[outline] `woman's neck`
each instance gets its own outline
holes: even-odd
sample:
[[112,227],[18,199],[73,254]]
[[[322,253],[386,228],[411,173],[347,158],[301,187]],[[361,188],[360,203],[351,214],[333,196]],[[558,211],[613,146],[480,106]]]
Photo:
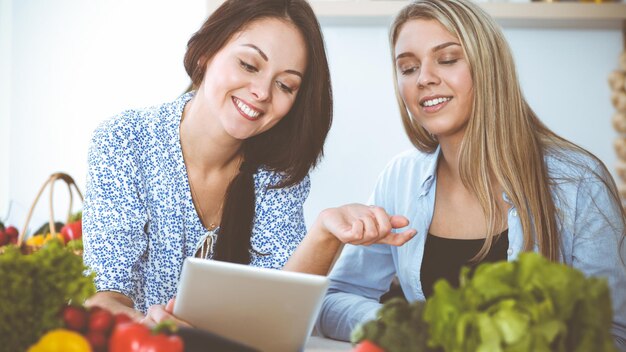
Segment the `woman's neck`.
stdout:
[[438,163],[438,169],[446,174],[446,176],[452,178],[456,182],[460,182],[459,161],[460,148],[461,144],[461,140],[454,140],[450,138],[446,139],[442,138],[439,140],[441,152]]
[[[442,176],[448,178],[450,182],[460,189],[466,190],[460,175],[460,149],[462,142],[462,138],[458,138],[454,139],[446,139],[440,140],[440,144],[441,154],[439,158],[437,169],[437,176],[440,177]],[[489,170],[489,178],[488,182],[494,194],[502,194],[503,188],[492,171],[493,170]],[[502,200],[498,197],[498,201]]]
[[211,117],[201,105],[200,101],[192,98],[186,105],[183,111],[180,126],[180,141],[186,165],[205,174],[229,168],[233,162],[240,162],[241,155],[240,151],[242,142],[233,138],[225,133],[218,123],[217,119]]

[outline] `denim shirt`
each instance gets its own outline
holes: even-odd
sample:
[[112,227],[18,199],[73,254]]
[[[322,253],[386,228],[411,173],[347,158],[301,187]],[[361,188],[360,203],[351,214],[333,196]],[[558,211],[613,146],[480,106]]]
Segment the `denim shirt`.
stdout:
[[[410,221],[410,227],[417,230],[415,237],[400,247],[386,245],[358,246],[346,245],[340,258],[330,274],[331,283],[321,309],[317,329],[325,336],[348,341],[351,332],[358,324],[375,318],[375,313],[380,307],[379,298],[388,290],[393,277],[397,276],[406,298],[410,301],[425,299],[421,285],[420,272],[426,236],[433,216],[436,186],[436,170],[440,149],[433,153],[424,153],[414,150],[400,154],[390,162],[379,178],[369,203],[382,207],[390,214],[405,215]],[[551,191],[559,217],[561,240],[561,261],[580,270],[588,276],[607,277],[611,292],[614,316],[613,331],[618,346],[624,351],[626,335],[626,268],[619,257],[626,258],[625,246],[618,247],[624,232],[624,223],[617,204],[610,198],[610,193],[600,178],[604,170],[594,159],[579,153],[561,151],[545,158],[552,184]],[[508,211],[509,245],[507,255],[508,261],[515,260],[524,249],[523,231],[517,210],[503,193],[504,200],[512,206]]]

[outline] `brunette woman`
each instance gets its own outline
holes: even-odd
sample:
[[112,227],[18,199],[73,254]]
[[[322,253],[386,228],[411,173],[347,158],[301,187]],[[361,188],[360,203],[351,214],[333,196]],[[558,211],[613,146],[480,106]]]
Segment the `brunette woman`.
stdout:
[[407,226],[406,218],[388,216],[382,209],[351,205],[323,211],[307,235],[303,214],[303,204],[309,192],[309,172],[319,161],[331,123],[332,99],[329,71],[320,27],[310,6],[303,0],[228,0],[215,11],[189,41],[184,63],[194,89],[171,102],[145,109],[126,111],[103,123],[95,132],[89,154],[89,170],[84,212],[84,261],[96,274],[97,293],[87,304],[127,313],[140,320],[148,312],[147,321],[171,320],[172,303],[164,306],[175,294],[183,259],[192,256],[271,268],[326,274],[342,242],[370,244],[376,241],[401,245],[415,233],[408,230],[399,235],[391,234],[391,227]]

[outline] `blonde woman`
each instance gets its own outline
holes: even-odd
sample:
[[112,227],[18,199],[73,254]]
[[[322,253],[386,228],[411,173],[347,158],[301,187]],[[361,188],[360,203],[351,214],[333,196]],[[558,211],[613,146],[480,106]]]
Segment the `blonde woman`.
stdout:
[[374,245],[368,247],[347,245],[331,275],[332,283],[321,312],[319,329],[332,338],[346,339],[357,324],[373,318],[380,305],[380,298],[388,289],[392,279],[396,274],[407,300],[423,300],[431,295],[434,281],[444,277],[456,285],[461,266],[496,260],[514,260],[522,251],[535,251],[554,261],[566,263],[589,275],[606,277],[611,289],[614,314],[613,332],[618,346],[625,349],[626,327],[625,214],[621,207],[614,182],[605,166],[593,155],[550,131],[538,118],[523,98],[510,49],[499,27],[479,6],[465,0],[420,0],[406,6],[397,16],[391,27],[390,38],[398,101],[405,129],[415,148],[394,158],[381,175],[369,203],[383,208],[391,214],[402,214],[408,218],[418,235],[401,247]]

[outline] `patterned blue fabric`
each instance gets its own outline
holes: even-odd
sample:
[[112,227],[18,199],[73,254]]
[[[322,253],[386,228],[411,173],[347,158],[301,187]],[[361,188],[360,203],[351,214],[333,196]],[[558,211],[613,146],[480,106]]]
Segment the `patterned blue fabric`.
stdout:
[[[153,304],[164,304],[175,295],[183,260],[194,255],[206,232],[194,208],[180,143],[179,126],[184,106],[192,97],[194,93],[187,93],[173,102],[145,109],[126,111],[102,123],[94,133],[88,156],[88,174],[83,216],[84,261],[97,274],[95,282],[98,291],[113,291],[122,293],[135,301],[135,308],[144,312]],[[310,182],[308,177],[294,186],[280,189],[267,189],[283,180],[280,174],[260,167],[254,175],[256,208],[252,237],[251,265],[270,268],[281,268],[306,234],[303,210],[303,204],[309,194]]]

